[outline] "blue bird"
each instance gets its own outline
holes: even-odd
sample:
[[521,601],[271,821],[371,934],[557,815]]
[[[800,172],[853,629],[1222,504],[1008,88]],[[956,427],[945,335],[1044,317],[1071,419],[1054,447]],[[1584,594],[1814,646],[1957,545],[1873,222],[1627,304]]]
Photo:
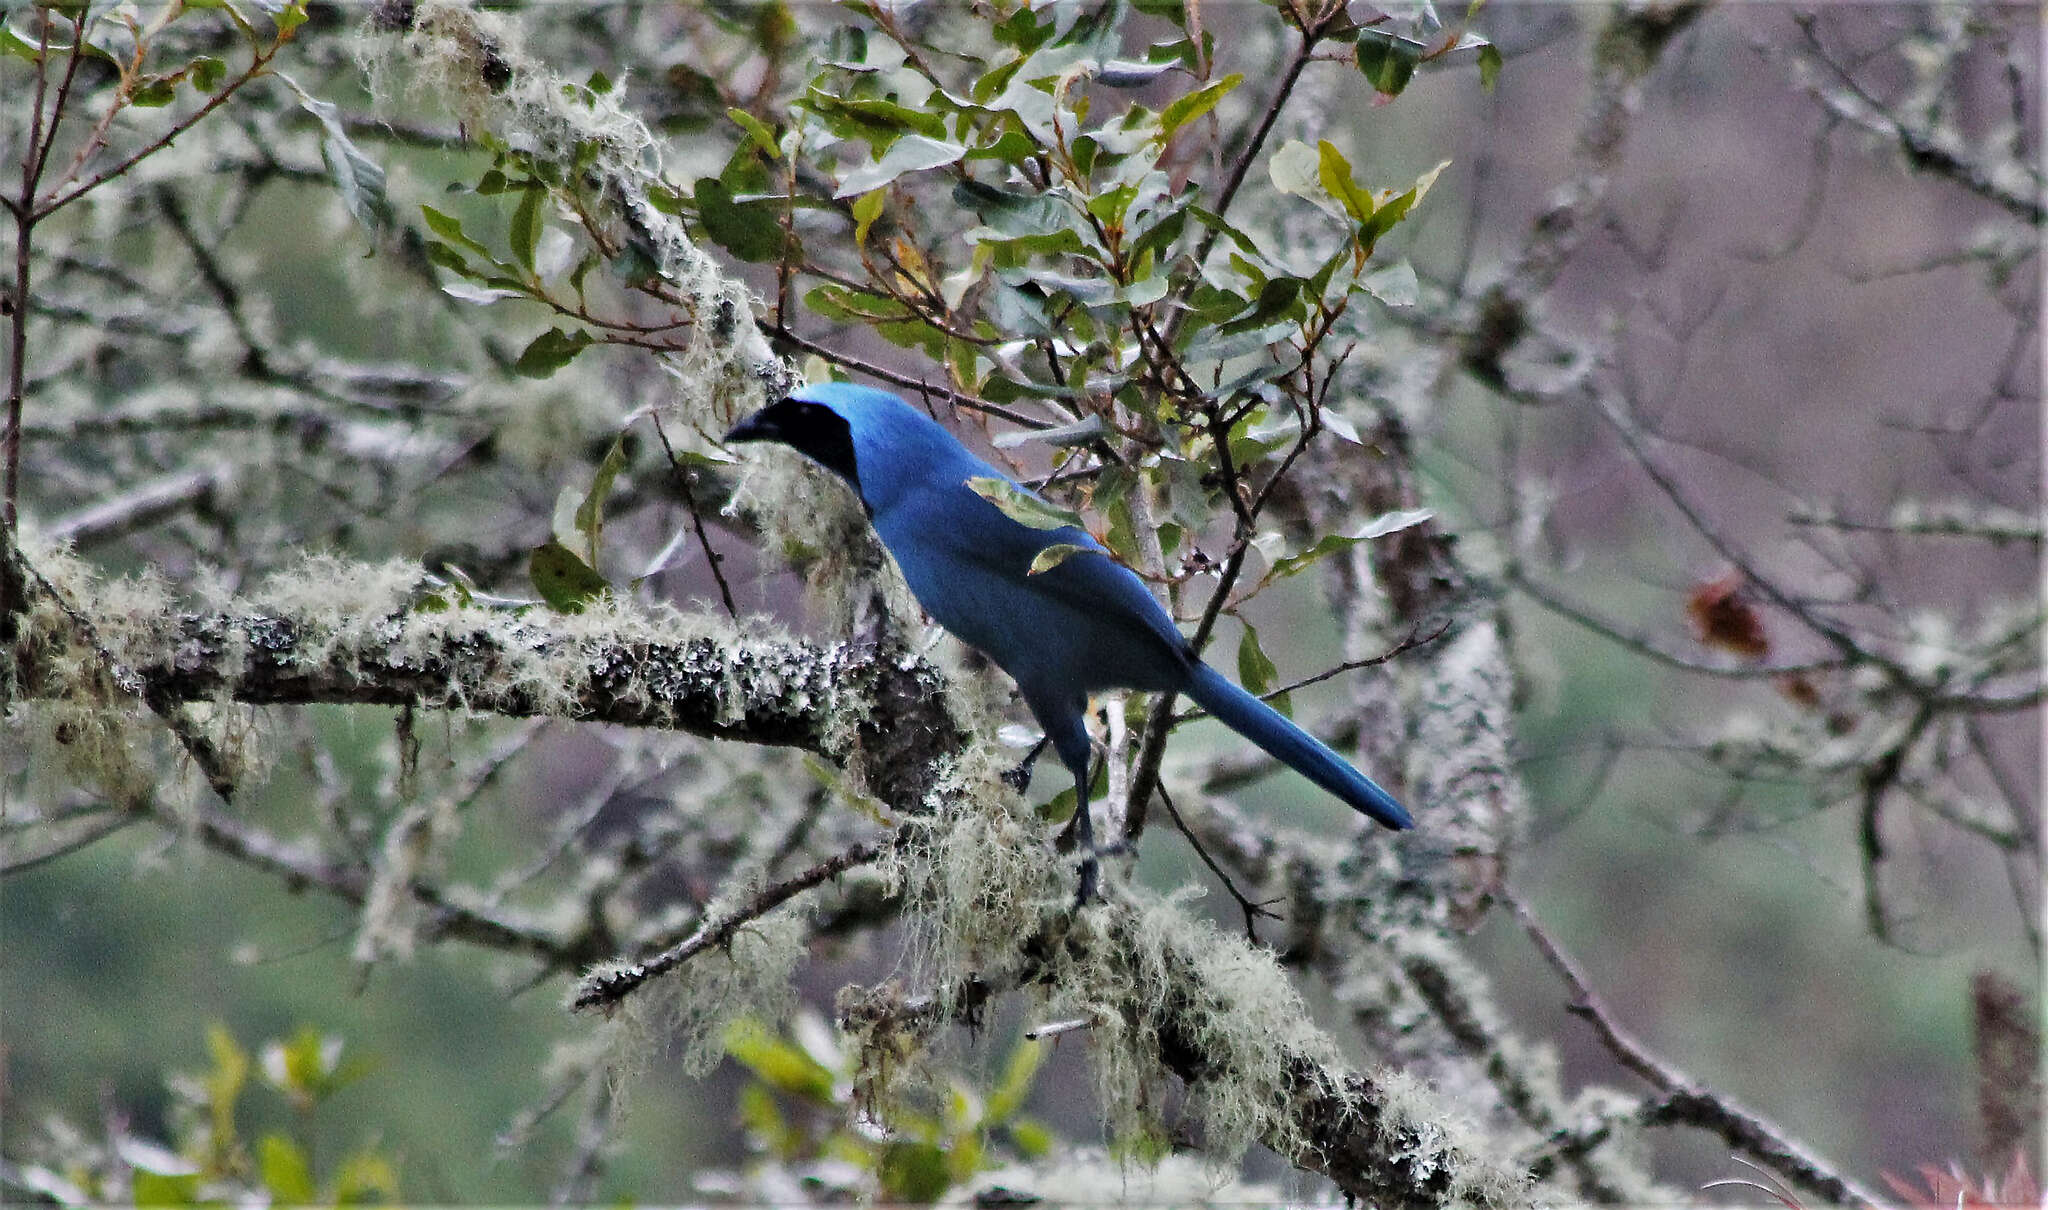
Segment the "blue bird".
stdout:
[[[1012,678],[1077,787],[1076,830],[1084,850],[1081,899],[1093,897],[1096,852],[1087,810],[1092,748],[1085,722],[1090,692],[1112,688],[1182,693],[1218,719],[1350,806],[1393,830],[1412,827],[1411,816],[1394,798],[1325,745],[1202,662],[1142,581],[1078,527],[1043,529],[1023,525],[967,485],[982,476],[1020,486],[971,452],[939,423],[891,393],[863,386],[827,383],[808,386],[746,418],[727,434],[727,442],[766,441],[789,445],[845,480],[857,493],[871,522],[925,611],[954,636],[983,653]],[[1062,542],[1082,549],[1035,575],[1030,570],[1041,550]]]

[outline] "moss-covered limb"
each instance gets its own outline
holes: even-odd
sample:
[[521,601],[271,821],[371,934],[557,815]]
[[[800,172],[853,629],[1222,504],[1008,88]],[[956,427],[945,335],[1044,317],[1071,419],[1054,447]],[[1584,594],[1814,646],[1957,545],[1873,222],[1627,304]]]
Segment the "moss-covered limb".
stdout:
[[[1305,1171],[1326,1176],[1350,1197],[1387,1207],[1518,1206],[1527,1203],[1520,1177],[1471,1146],[1457,1115],[1398,1072],[1364,1073],[1343,1068],[1270,961],[1166,902],[1117,903],[1073,917],[1056,915],[1020,944],[1016,962],[998,973],[986,971],[959,980],[936,995],[906,999],[896,985],[841,993],[839,1021],[870,1056],[906,1056],[922,1051],[930,1035],[949,1021],[974,1026],[993,997],[1018,988],[1034,993],[1055,1015],[1083,1017],[1105,1095],[1122,1079],[1141,1095],[1155,1072],[1182,1080],[1207,1134],[1211,1159],[1228,1159],[1234,1148],[1257,1140]],[[1131,1104],[1102,1105],[1113,1126],[1129,1127],[1147,1111]]]
[[[298,607],[99,618],[90,597],[76,593],[79,613],[110,639],[111,652],[153,708],[188,702],[405,705],[516,717],[548,716],[678,730],[715,738],[806,748],[841,764],[858,763],[872,792],[894,810],[920,810],[938,759],[958,751],[965,739],[945,708],[937,670],[888,650],[754,639],[620,610],[571,618],[465,609],[361,617],[299,598]],[[78,693],[76,653],[66,641],[17,643],[12,667],[26,696],[53,698]]]
[[[1563,1178],[1574,1196],[1615,1204],[1652,1202],[1664,1195],[1625,1147],[1634,1119],[1633,1098],[1610,1097],[1621,1104],[1595,1134],[1582,1126],[1583,1111],[1564,1097],[1545,1053],[1513,1035],[1496,1017],[1484,979],[1461,958],[1452,941],[1428,930],[1405,930],[1374,941],[1369,951],[1329,908],[1329,887],[1341,883],[1338,854],[1323,852],[1305,838],[1272,833],[1239,812],[1228,799],[1187,788],[1177,797],[1190,832],[1247,883],[1277,897],[1285,925],[1267,935],[1286,961],[1321,976],[1373,1037],[1385,1018],[1403,1019],[1402,1034],[1413,1033],[1413,1007],[1418,1004],[1435,1020],[1429,1036],[1444,1038],[1467,1058],[1493,1090],[1507,1122],[1517,1124],[1540,1142],[1532,1154],[1546,1162],[1537,1179]],[[1360,977],[1368,969],[1383,977]]]

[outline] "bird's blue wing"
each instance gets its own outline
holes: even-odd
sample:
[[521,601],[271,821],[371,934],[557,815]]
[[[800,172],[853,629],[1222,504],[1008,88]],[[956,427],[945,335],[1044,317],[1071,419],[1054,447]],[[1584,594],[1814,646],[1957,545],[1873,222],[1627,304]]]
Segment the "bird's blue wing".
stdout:
[[[1038,529],[1019,522],[966,486],[964,475],[958,483],[935,482],[902,498],[874,519],[877,528],[927,611],[945,627],[988,654],[1023,684],[1034,677],[1028,656],[1043,660],[1054,650],[1073,663],[1059,675],[1080,678],[1088,684],[1159,688],[1178,683],[1189,661],[1187,643],[1137,575],[1114,561],[1093,538],[1077,528]],[[1047,569],[1031,575],[1032,563],[1043,550],[1061,543],[1083,548]]]

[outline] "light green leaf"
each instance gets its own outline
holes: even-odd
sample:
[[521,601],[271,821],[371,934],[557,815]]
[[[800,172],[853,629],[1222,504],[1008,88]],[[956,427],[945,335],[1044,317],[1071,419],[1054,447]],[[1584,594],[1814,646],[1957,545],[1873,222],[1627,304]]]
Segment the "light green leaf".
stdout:
[[886,190],[878,188],[862,195],[852,203],[851,212],[856,224],[855,239],[857,245],[864,247],[871,227],[882,212],[886,196]]
[[1037,575],[1055,568],[1073,555],[1086,552],[1091,548],[1069,543],[1055,543],[1042,548],[1034,558],[1027,571],[1027,575]]
[[1431,520],[1434,515],[1433,510],[1420,509],[1386,513],[1369,521],[1355,533],[1325,535],[1305,551],[1275,561],[1262,582],[1267,583],[1292,576],[1330,555],[1347,550],[1364,541],[1370,541]]
[[1440,174],[1451,164],[1447,158],[1418,178],[1409,189],[1382,204],[1364,225],[1361,236],[1369,243],[1375,241],[1403,219],[1426,194]]
[[399,1193],[397,1174],[390,1161],[372,1151],[362,1151],[346,1157],[335,1174],[335,1201],[338,1206],[362,1205],[375,1201],[388,1204],[397,1200]]
[[759,149],[772,159],[780,159],[780,153],[772,130],[758,118],[742,109],[735,107],[726,109],[728,117],[742,128]]
[[[376,232],[389,224],[391,215],[382,168],[361,151],[347,135],[336,106],[302,93],[299,97],[300,106],[318,119],[323,127],[322,156],[346,210],[366,230]],[[282,31],[285,27],[286,13],[280,13],[276,18]],[[302,8],[297,19],[302,22],[304,17]]]
[[897,140],[881,158],[850,173],[842,181],[834,196],[841,198],[851,197],[881,187],[908,173],[933,169],[957,162],[967,151],[962,144],[915,135],[907,135]]
[[1382,302],[1390,306],[1408,307],[1416,305],[1419,299],[1419,281],[1410,261],[1403,260],[1373,271],[1360,280],[1360,287]]
[[727,1029],[724,1040],[727,1053],[771,1088],[821,1106],[832,1104],[835,1075],[799,1047],[771,1034],[752,1021],[736,1021]]
[[[1247,692],[1262,697],[1268,692],[1277,677],[1277,667],[1263,650],[1256,629],[1248,622],[1244,622],[1242,635],[1237,654],[1237,665],[1239,681]],[[1291,717],[1291,703],[1288,695],[1282,694],[1268,703],[1281,713]]]
[[622,436],[614,440],[594,476],[592,486],[575,511],[573,524],[576,532],[584,538],[587,558],[594,567],[599,562],[604,503],[618,474],[625,468],[627,460]]
[[510,224],[509,237],[512,252],[519,263],[529,270],[534,268],[536,248],[542,226],[540,215],[540,203],[546,191],[539,183],[533,183],[523,190]]
[[307,1156],[298,1145],[278,1134],[268,1134],[263,1137],[259,1146],[259,1165],[262,1184],[271,1197],[272,1204],[305,1206],[314,1203],[318,1197]]
[[1226,95],[1240,84],[1243,78],[1240,73],[1232,73],[1221,80],[1174,100],[1161,111],[1159,141],[1170,140],[1181,127],[1209,112]]
[[1273,156],[1268,167],[1275,188],[1282,192],[1301,197],[1335,215],[1346,217],[1345,209],[1322,183],[1322,157],[1319,150],[1297,140],[1289,140]]
[[487,249],[479,242],[464,233],[459,218],[422,203],[421,208],[424,219],[430,230],[444,239],[488,260],[492,259]]
[[1359,187],[1354,181],[1351,166],[1339,150],[1328,139],[1318,143],[1318,181],[1343,207],[1353,220],[1363,223],[1373,214],[1374,204],[1369,192]]
[[992,477],[971,477],[965,481],[967,487],[994,505],[1013,520],[1035,529],[1051,530],[1066,527],[1085,528],[1083,520],[1077,513],[1054,505],[1006,480]]

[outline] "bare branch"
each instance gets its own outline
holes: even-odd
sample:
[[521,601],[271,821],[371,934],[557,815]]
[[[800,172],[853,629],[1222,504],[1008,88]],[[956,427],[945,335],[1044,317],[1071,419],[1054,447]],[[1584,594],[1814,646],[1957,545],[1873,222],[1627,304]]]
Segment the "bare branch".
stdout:
[[1579,967],[1549,935],[1525,904],[1504,886],[1500,895],[1546,961],[1563,979],[1573,995],[1567,1010],[1588,1021],[1615,1059],[1662,1094],[1662,1100],[1646,1107],[1641,1117],[1647,1124],[1689,1124],[1717,1132],[1725,1141],[1795,1183],[1841,1205],[1869,1207],[1883,1204],[1873,1193],[1835,1171],[1775,1125],[1688,1077],[1655,1055],[1616,1022]]

